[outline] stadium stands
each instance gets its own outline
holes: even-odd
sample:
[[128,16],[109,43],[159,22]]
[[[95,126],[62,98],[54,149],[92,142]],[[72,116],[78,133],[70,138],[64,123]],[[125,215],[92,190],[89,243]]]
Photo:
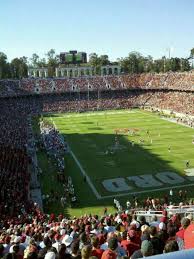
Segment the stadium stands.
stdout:
[[[148,107],[169,110],[186,114],[194,115],[194,101],[193,96],[194,76],[192,72],[178,73],[151,74],[92,77],[77,79],[22,79],[21,81],[7,80],[0,80],[0,182],[1,186],[0,197],[0,256],[8,258],[49,258],[64,257],[88,258],[93,255],[99,258],[108,258],[107,253],[113,258],[124,256],[130,256],[135,259],[139,256],[158,254],[164,250],[169,252],[182,249],[188,245],[184,241],[184,234],[192,219],[193,205],[186,200],[180,206],[172,208],[160,201],[156,209],[152,203],[141,208],[132,205],[130,210],[120,211],[114,215],[92,216],[86,216],[69,220],[62,215],[57,219],[53,213],[48,217],[43,214],[36,204],[32,203],[30,195],[30,178],[29,165],[33,162],[29,152],[29,126],[28,117],[46,112],[61,112],[112,109],[113,108]],[[65,145],[56,130],[49,125],[42,125],[42,135],[47,151],[55,156],[59,167],[63,169],[65,165],[60,155],[61,150],[65,150]],[[73,188],[70,178],[65,188]],[[154,220],[149,216],[157,216]],[[172,240],[176,243],[171,245]]]
[[7,80],[0,80],[0,96],[14,96],[30,94],[39,93],[43,94],[56,92],[56,93],[80,91],[97,90],[105,90],[109,89],[113,90],[126,89],[164,89],[186,91],[193,91],[194,87],[194,74],[191,70],[190,72],[174,73],[170,72],[161,74],[150,73],[140,74],[125,75],[113,76],[114,75],[106,76],[95,76],[79,78],[63,79],[22,79],[21,81]]

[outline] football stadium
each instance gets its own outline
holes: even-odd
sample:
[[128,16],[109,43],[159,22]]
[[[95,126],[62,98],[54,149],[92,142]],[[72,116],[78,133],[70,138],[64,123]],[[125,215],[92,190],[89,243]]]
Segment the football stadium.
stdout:
[[24,54],[9,60],[9,47],[6,55],[0,48],[0,196],[0,259],[99,259],[136,258],[149,257],[154,259],[161,258],[194,258],[194,62],[194,48],[187,49],[188,56],[172,56],[173,49],[168,47],[167,54],[158,58],[132,51],[126,57],[111,60],[108,55],[103,55],[80,50],[51,50],[46,53],[46,58],[41,58],[34,52],[31,59],[24,56],[26,49],[23,49]]

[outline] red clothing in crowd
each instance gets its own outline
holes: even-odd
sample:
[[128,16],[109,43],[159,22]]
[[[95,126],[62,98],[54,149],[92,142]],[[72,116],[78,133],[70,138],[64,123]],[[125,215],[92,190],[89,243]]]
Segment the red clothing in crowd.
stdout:
[[121,241],[121,245],[127,252],[127,256],[131,257],[130,256],[137,250],[140,249],[140,245],[129,240],[123,240]]
[[92,250],[92,252],[91,256],[94,256],[98,258],[99,259],[101,259],[102,255],[104,251],[104,250],[97,248],[96,248]]
[[176,233],[176,237],[177,236],[182,239],[184,240],[184,235],[185,229],[181,229]]
[[102,255],[101,259],[116,259],[117,258],[117,254],[111,250],[109,249],[108,249],[104,251]]

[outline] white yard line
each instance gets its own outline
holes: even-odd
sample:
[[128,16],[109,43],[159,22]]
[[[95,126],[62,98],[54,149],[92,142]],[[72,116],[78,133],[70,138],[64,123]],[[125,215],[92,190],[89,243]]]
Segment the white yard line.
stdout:
[[96,189],[93,184],[90,178],[85,171],[79,161],[71,149],[70,154],[71,154],[73,158],[80,170],[82,174],[82,175],[86,177],[87,182],[92,190],[97,199],[101,199],[102,198],[101,196]]
[[129,195],[138,194],[155,192],[163,190],[167,190],[172,189],[181,188],[185,187],[194,186],[194,183],[190,184],[180,185],[175,186],[163,187],[165,188],[152,189],[141,191],[126,193],[114,194],[112,195],[102,196],[101,199],[104,199],[116,197],[120,197]]
[[161,119],[166,120],[166,121],[174,123],[180,125],[193,129],[194,128],[188,125],[180,122],[178,122],[176,120],[168,118],[162,118],[161,116]]
[[76,117],[82,117],[93,116],[100,115],[98,116],[109,115],[123,114],[130,113],[135,113],[135,111],[125,110],[125,111],[109,112],[111,111],[95,112],[87,113],[75,114],[69,115],[71,114],[65,115],[63,115],[57,118],[61,118],[65,117],[67,118]]

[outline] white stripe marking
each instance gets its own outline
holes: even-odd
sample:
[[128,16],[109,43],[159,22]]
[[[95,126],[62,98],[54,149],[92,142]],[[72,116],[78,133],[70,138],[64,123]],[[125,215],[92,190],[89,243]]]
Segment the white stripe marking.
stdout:
[[90,178],[86,173],[82,166],[75,155],[71,149],[70,154],[71,154],[73,158],[80,170],[82,174],[82,175],[86,177],[87,182],[92,190],[97,199],[101,199],[102,198],[101,196],[97,191],[92,182]]
[[110,112],[107,111],[103,112],[96,112],[98,113],[94,112],[88,113],[75,114],[69,115],[70,114],[66,115],[63,115],[58,117],[58,118],[62,118],[64,117],[69,118],[74,117],[93,116],[100,115],[98,116],[109,115],[123,114],[130,113],[136,113],[136,111],[124,110],[126,111]]
[[117,194],[113,195],[102,196],[101,199],[105,199],[115,197],[120,197],[130,195],[137,194],[146,193],[150,192],[148,193],[164,190],[168,190],[172,189],[181,188],[185,187],[194,186],[194,183],[190,184],[180,185],[175,186],[171,186],[157,189],[152,189],[141,191],[126,193]]
[[[169,122],[177,124],[183,126],[190,128],[192,128],[192,129],[194,128],[186,124],[179,122],[178,122],[175,120],[168,118],[160,118],[162,119]],[[180,130],[180,132],[181,132],[181,131]]]

